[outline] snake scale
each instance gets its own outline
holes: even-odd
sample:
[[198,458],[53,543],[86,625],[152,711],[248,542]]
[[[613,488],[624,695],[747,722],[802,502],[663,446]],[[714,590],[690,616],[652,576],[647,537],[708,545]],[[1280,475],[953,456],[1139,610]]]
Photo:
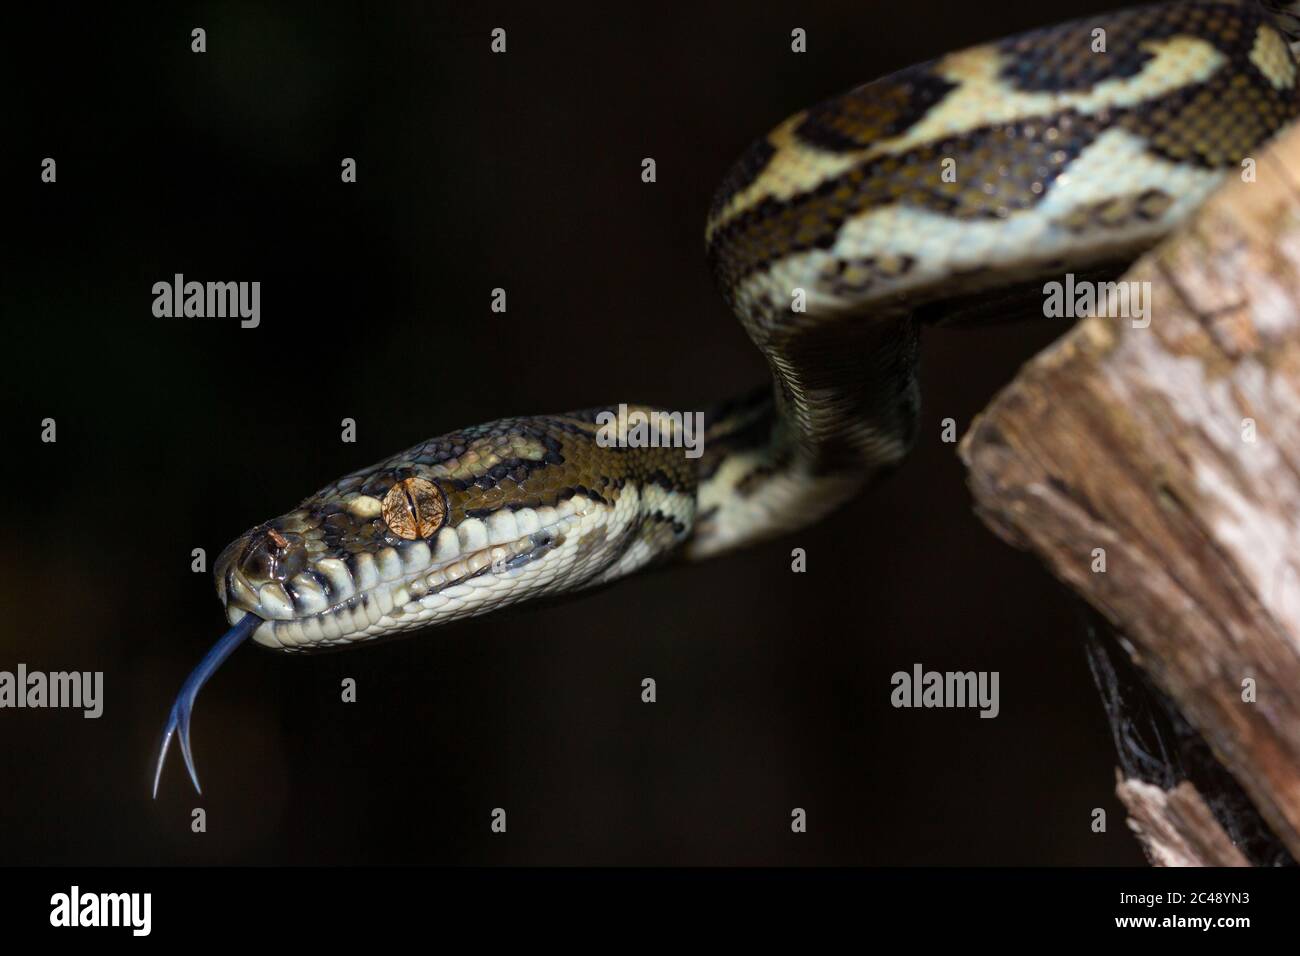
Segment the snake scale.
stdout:
[[688,457],[679,443],[633,447],[597,441],[602,408],[500,420],[435,437],[328,485],[287,513],[248,530],[225,549],[215,565],[216,588],[232,627],[188,678],[169,716],[154,782],[154,794],[174,734],[197,789],[188,725],[197,690],[246,637],[273,649],[300,651],[358,643],[610,582],[673,556],[701,559],[802,527],[827,515],[900,460],[913,442],[918,414],[917,338],[920,325],[1002,313],[1017,292],[1065,271],[1107,270],[1127,263],[1182,221],[1253,150],[1295,116],[1297,107],[1288,5],[1195,0],[1111,13],[984,44],[876,80],[791,117],[749,148],[726,176],[707,215],[706,248],[719,288],[770,366],[774,385],[706,412],[701,456]]

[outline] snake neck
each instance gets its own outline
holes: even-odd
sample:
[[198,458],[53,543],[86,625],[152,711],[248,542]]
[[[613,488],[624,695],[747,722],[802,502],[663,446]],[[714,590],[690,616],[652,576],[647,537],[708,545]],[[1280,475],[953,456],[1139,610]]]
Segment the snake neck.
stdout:
[[894,467],[913,445],[919,408],[919,391],[916,376],[917,327],[907,314],[881,315],[849,329],[818,324],[777,326],[768,319],[745,321],[772,370],[773,386],[724,404],[709,413],[699,477],[696,521],[684,554],[689,560],[703,559],[800,529],[815,523],[861,492],[876,477]]

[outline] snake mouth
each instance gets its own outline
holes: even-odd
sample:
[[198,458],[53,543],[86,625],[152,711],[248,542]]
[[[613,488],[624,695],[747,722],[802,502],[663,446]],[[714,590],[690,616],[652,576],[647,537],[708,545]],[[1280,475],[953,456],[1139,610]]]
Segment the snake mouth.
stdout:
[[[553,507],[502,509],[481,517],[469,517],[426,540],[403,541],[343,558],[325,557],[307,562],[302,537],[268,523],[245,534],[224,550],[216,565],[218,591],[232,627],[217,641],[185,681],[167,718],[154,777],[155,798],[171,740],[176,737],[195,789],[201,792],[190,745],[190,718],[198,692],[234,650],[248,638],[273,649],[300,652],[323,650],[476,614],[486,605],[501,606],[587,581],[602,564],[601,546],[608,542],[605,526],[614,510],[582,496],[575,496]],[[255,586],[254,572],[266,578]],[[532,576],[526,587],[519,577]]]
[[[276,650],[305,653],[351,644],[474,614],[487,602],[499,605],[539,593],[538,587],[519,587],[523,576],[534,576],[541,589],[559,573],[547,573],[550,561],[562,557],[575,534],[582,538],[605,519],[605,508],[584,497],[577,495],[552,507],[501,509],[483,517],[467,517],[454,526],[444,527],[429,539],[399,540],[373,550],[300,562],[302,569],[291,573],[258,565],[262,580],[248,570],[248,555],[258,556],[262,538],[275,529],[255,528],[225,551],[217,566],[218,591],[231,624],[238,624],[249,613],[262,619],[250,635],[257,644]],[[289,560],[285,565],[292,570],[299,562]]]

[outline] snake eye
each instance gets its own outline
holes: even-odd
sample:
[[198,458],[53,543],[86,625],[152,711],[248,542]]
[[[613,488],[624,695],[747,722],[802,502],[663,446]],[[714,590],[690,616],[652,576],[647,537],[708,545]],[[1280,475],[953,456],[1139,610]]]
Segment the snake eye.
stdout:
[[441,525],[446,513],[446,507],[442,495],[436,485],[426,479],[411,477],[397,482],[384,497],[382,504],[382,517],[391,532],[401,538],[409,540],[431,537]]

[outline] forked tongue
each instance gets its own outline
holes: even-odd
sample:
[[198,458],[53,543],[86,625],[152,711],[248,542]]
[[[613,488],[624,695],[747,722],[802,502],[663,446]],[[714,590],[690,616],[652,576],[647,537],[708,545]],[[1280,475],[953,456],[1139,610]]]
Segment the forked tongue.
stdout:
[[153,785],[153,795],[155,800],[165,760],[173,736],[178,735],[182,755],[196,791],[201,792],[190,745],[190,721],[195,700],[200,689],[237,647],[247,639],[263,619],[249,612],[219,639],[185,680],[171,709],[165,727]]

